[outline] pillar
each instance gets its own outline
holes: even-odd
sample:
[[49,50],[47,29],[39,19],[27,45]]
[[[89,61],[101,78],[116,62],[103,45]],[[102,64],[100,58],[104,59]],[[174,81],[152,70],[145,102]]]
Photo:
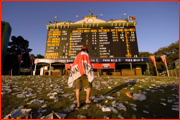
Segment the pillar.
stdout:
[[37,64],[35,64],[34,72],[33,75],[37,74],[36,73],[36,68]]
[[[116,70],[114,66],[114,75],[116,75]],[[115,62],[114,65],[115,67]]]
[[150,74],[149,65],[149,63],[145,63],[147,64],[148,74]]
[[51,75],[51,62],[50,64],[49,71],[49,75]]
[[97,69],[97,75],[99,78],[99,69]]
[[131,74],[132,76],[133,74],[132,67],[132,63],[128,63],[130,64]]

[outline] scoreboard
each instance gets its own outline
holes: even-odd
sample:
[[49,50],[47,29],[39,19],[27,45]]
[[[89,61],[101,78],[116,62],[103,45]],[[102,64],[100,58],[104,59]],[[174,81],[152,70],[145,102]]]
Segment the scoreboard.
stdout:
[[71,58],[75,58],[78,53],[80,52],[82,47],[85,46],[88,48],[90,58],[105,58],[124,57],[129,58],[134,57],[138,57],[139,53],[138,50],[136,32],[135,26],[113,27],[115,26],[107,26],[99,27],[101,26],[97,27],[79,27],[59,28],[49,28],[48,31],[46,47],[45,54],[45,58],[48,59],[60,59],[64,58],[66,59]]

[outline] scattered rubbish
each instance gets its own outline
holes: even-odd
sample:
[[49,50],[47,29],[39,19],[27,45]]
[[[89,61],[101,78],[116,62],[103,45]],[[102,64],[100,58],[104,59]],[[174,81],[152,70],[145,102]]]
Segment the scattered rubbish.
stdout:
[[68,113],[72,111],[68,108],[67,107],[64,111],[64,112],[68,112]]
[[116,101],[114,101],[113,100],[112,105],[115,105],[116,103]]
[[131,87],[130,90],[133,90],[135,88]]
[[89,107],[89,105],[87,105],[82,108],[84,109],[88,109]]
[[172,105],[172,110],[179,111],[179,105]]
[[131,103],[130,105],[134,107],[136,107],[138,105],[134,104]]
[[[179,111],[179,82],[175,81],[169,78],[165,78],[155,79],[150,77],[146,77],[143,79],[139,79],[133,80],[126,77],[116,79],[107,77],[103,78],[99,77],[99,79],[101,81],[95,80],[92,85],[97,90],[101,90],[100,93],[104,89],[111,89],[107,91],[111,94],[107,94],[98,96],[91,96],[90,98],[102,112],[109,112],[106,116],[101,116],[105,119],[109,119],[114,117],[110,115],[108,118],[108,115],[113,113],[118,115],[118,118],[123,119],[125,118],[118,114],[121,110],[127,111],[130,106],[134,111],[137,111],[137,105],[144,108],[143,113],[155,113],[150,109],[149,109],[153,102],[162,104],[164,106],[168,106],[165,108],[175,111]],[[1,93],[2,97],[6,97],[6,94],[18,98],[15,102],[16,106],[12,106],[13,110],[10,114],[1,116],[5,116],[4,119],[64,119],[67,114],[63,114],[54,112],[46,114],[49,109],[47,109],[47,104],[51,106],[51,103],[60,101],[65,98],[69,100],[72,104],[67,108],[62,111],[68,113],[73,112],[77,103],[74,90],[69,94],[68,92],[63,90],[70,89],[67,86],[67,82],[68,76],[63,76],[60,78],[50,78],[39,76],[15,76],[8,79],[3,79],[4,75],[1,80]],[[123,93],[126,93],[127,96],[136,100],[142,101],[147,99],[151,104],[149,104],[142,102],[137,102],[136,106],[131,100],[125,102],[124,99],[119,99],[121,89],[112,89],[118,87],[120,83],[128,85],[122,88],[123,90],[120,96],[124,97]],[[159,97],[159,101],[157,101],[152,97],[148,97],[150,93],[158,92],[164,96],[161,98]],[[39,108],[34,110],[23,108],[31,104],[38,105]],[[168,90],[173,92],[169,97],[165,97],[166,94],[162,94],[167,92],[167,88],[171,88]],[[81,108],[86,111],[89,110],[90,106],[88,103]],[[37,98],[42,99],[44,95],[48,97],[44,99],[50,98],[47,101],[35,99]],[[86,119],[86,116],[82,115],[78,115],[78,119]],[[130,117],[132,115],[132,119],[136,119],[135,113],[124,117]],[[151,118],[157,119],[158,118],[156,114],[151,114]],[[147,119],[139,115],[140,118]],[[84,88],[81,90],[86,91],[86,89]],[[172,104],[171,108],[167,107]],[[130,89],[129,91],[126,89]],[[137,91],[137,93],[133,92]],[[128,107],[126,110],[126,106]],[[27,102],[24,104],[22,103]]]
[[22,105],[17,108],[19,109],[23,109],[25,107]]
[[25,95],[21,94],[17,94],[17,98],[25,98]]
[[163,102],[159,103],[163,105],[166,106],[166,103],[161,103]]
[[47,106],[45,103],[42,107],[42,108],[46,108]]
[[111,99],[111,100],[115,98],[111,96],[106,96],[106,98]]
[[170,103],[174,102],[170,99],[168,99],[168,102]]
[[136,107],[132,107],[133,110],[137,111],[137,108]]
[[27,119],[28,117],[28,116],[32,109],[16,109],[12,111],[9,115],[4,118],[5,119],[10,119],[8,118],[15,119],[18,117],[21,119],[24,119],[22,118]]
[[143,110],[144,113],[150,113],[147,111]]
[[126,92],[126,94],[129,98],[133,98],[131,94],[128,92]]
[[107,103],[109,101],[107,100],[104,102]]
[[133,99],[136,100],[137,100],[141,101],[146,100],[146,96],[144,94],[140,94],[139,92],[139,94],[135,93],[133,95]]
[[114,112],[114,113],[118,113],[118,112],[114,107],[110,107],[110,110]]
[[38,104],[44,103],[44,100],[37,100],[35,99],[30,102],[26,104],[32,104],[32,103],[36,104],[40,105]]
[[172,110],[179,111],[179,108],[172,108]]
[[47,109],[46,109],[40,111],[43,113],[47,111]]
[[104,116],[104,119],[109,119],[109,117]]
[[73,104],[70,106],[70,110],[73,111],[76,106],[77,105]]
[[126,111],[126,107],[122,104],[124,103],[120,103],[117,107],[118,110],[122,110]]
[[124,101],[124,103],[128,104],[128,101]]
[[117,96],[120,96],[120,92],[117,92]]
[[120,115],[117,116],[121,119],[124,119],[124,117]]
[[77,118],[80,119],[86,119],[86,116],[81,115],[77,115]]
[[103,107],[102,110],[104,112],[110,112],[112,110],[108,107]]

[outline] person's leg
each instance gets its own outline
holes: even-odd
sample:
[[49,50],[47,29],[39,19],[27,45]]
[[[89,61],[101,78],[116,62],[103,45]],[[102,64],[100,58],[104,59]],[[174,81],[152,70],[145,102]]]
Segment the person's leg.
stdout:
[[79,98],[80,94],[80,89],[76,89],[76,95],[77,103],[77,107],[80,107],[80,102]]
[[86,103],[90,103],[91,101],[89,99],[91,91],[91,88],[87,88],[86,91]]
[[76,91],[76,95],[77,103],[77,107],[80,107],[80,93],[81,83],[81,79],[79,78],[75,81]]
[[86,98],[85,102],[88,103],[92,102],[89,100],[91,91],[91,84],[88,80],[87,76],[85,75],[83,76],[82,77],[82,81],[86,88]]

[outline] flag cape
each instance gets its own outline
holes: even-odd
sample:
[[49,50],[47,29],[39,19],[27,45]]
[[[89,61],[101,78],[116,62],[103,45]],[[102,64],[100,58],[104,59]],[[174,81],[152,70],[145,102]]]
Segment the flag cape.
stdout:
[[160,57],[164,63],[167,68],[167,65],[165,55],[164,55],[160,56]]
[[74,81],[80,77],[84,74],[86,74],[88,78],[88,81],[91,82],[92,82],[92,81],[94,78],[94,74],[92,66],[88,53],[82,51],[82,52],[79,53],[76,57],[72,66],[70,74],[68,81],[68,86],[71,87],[73,86]]
[[155,56],[150,56],[151,59],[155,67],[156,67],[156,65]]

